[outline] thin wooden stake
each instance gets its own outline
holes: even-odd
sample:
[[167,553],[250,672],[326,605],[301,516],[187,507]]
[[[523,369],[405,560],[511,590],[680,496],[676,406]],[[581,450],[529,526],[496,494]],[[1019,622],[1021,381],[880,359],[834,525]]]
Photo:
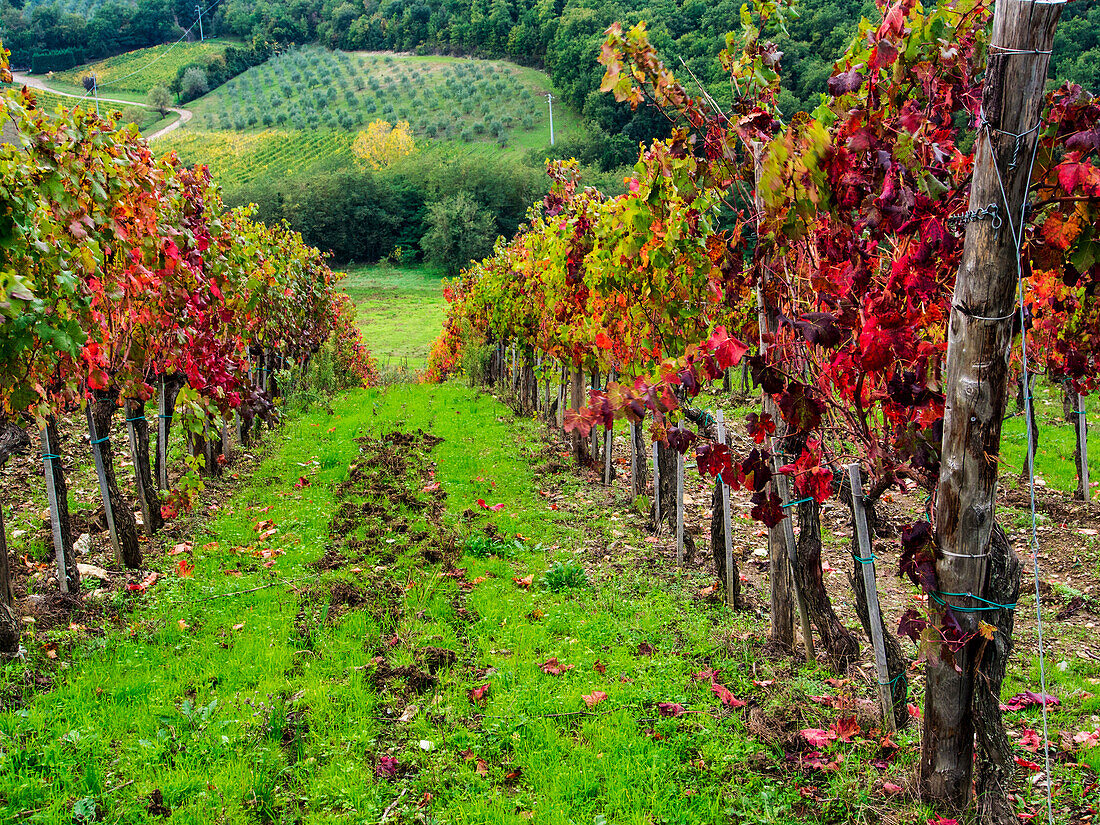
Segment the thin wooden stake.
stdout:
[[892,688],[883,637],[880,604],[877,592],[875,566],[864,503],[859,462],[848,464],[848,473],[852,494],[853,526],[855,530],[861,555],[860,562],[867,601],[869,624],[873,645],[878,684],[878,693],[883,715],[883,724],[888,734],[896,730],[893,708]]
[[159,383],[157,445],[156,449],[158,454],[156,464],[159,471],[157,481],[160,492],[166,492],[168,488],[167,473],[167,448],[168,426],[167,399],[167,379],[162,375]]
[[51,520],[51,529],[55,552],[55,557],[58,568],[58,579],[61,592],[68,593],[67,563],[61,530],[60,515],[52,461],[60,460],[59,454],[54,454],[54,446],[50,444],[47,428],[42,428],[40,432],[44,469]]
[[101,444],[96,431],[92,410],[93,401],[89,401],[86,410],[90,442],[101,494],[105,509],[109,532],[117,563],[122,565],[123,563],[112,504],[110,498]]
[[135,479],[135,485],[137,489],[143,520],[144,531],[149,538],[153,538],[153,520],[150,502],[147,500],[146,493],[139,467],[139,456],[137,436],[135,427],[130,415],[128,407],[124,404],[123,408],[126,419],[126,425]]
[[684,533],[684,507],[683,503],[684,491],[684,455],[677,450],[676,467],[676,551],[678,568],[683,566]]
[[[729,606],[733,606],[735,601],[735,590],[730,503],[730,491],[728,485],[719,477],[722,494],[725,563],[726,579],[726,601]],[[718,409],[716,415],[718,443],[726,445],[726,437],[724,425],[724,414],[722,409]]]
[[1084,396],[1078,393],[1076,399],[1078,455],[1078,471],[1079,487],[1082,498],[1086,502],[1090,500],[1089,474],[1087,448],[1087,422]]
[[653,483],[655,511],[655,527],[659,530],[661,521],[660,510],[660,481],[658,455],[658,448],[659,442],[655,441],[653,444]]
[[638,475],[636,465],[636,456],[635,443],[636,423],[630,420],[629,425],[630,462],[631,474],[630,487],[632,500],[638,496],[637,481]]
[[604,486],[610,486],[611,482],[612,461],[613,453],[613,428],[605,428],[604,441]]
[[806,649],[807,662],[814,662],[816,658],[807,602],[799,581],[797,570],[796,542],[793,526],[793,518],[789,486],[789,480],[786,475],[777,472],[781,462],[776,454],[773,458],[773,481],[784,508],[787,512],[782,524],[788,559],[792,573],[792,585],[795,592],[804,645]]

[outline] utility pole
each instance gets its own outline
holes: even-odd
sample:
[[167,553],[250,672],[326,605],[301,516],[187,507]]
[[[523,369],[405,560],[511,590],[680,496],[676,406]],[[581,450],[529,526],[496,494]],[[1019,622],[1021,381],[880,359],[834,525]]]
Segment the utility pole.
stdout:
[[548,102],[550,122],[550,145],[554,147],[554,134],[553,119],[552,98],[552,94],[548,93],[546,96]]
[[200,42],[204,41],[202,22],[201,17],[202,13],[202,9],[201,4],[197,4],[196,9],[198,13],[198,22],[200,30]]
[[[1017,301],[1024,208],[1037,139],[1053,35],[1064,3],[1039,0],[998,0],[995,7],[963,251],[952,303],[944,378],[945,408],[940,472],[935,496],[936,584],[934,621],[949,608],[964,631],[975,638],[946,660],[938,656],[928,664],[920,772],[920,791],[926,799],[960,811],[970,803],[976,731],[1004,730],[997,707],[999,683],[986,682],[987,661],[993,654],[977,631],[981,620],[994,623],[1002,612],[1006,577],[1019,592],[1019,567],[1005,541],[993,542],[1001,431],[1010,352],[1020,312]],[[1011,617],[996,631],[999,642],[1010,643]]]

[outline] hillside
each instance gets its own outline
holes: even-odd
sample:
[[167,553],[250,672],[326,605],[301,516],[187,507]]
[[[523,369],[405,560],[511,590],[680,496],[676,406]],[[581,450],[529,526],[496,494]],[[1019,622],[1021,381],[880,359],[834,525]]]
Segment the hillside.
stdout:
[[189,64],[199,62],[224,53],[229,42],[217,40],[207,40],[203,42],[182,42],[141,49],[129,52],[52,75],[53,80],[79,85],[84,76],[95,75],[100,87],[108,92],[125,91],[144,94],[157,85],[169,87],[176,78],[180,68]]
[[[297,129],[318,128],[357,129],[376,119],[408,122],[416,136],[472,142],[490,141],[535,146],[549,142],[548,116],[545,95],[553,89],[545,74],[501,61],[475,61],[452,58],[403,56],[331,51],[310,47],[291,50],[243,73],[192,104],[195,128],[243,131],[272,126]],[[579,125],[577,116],[560,106],[554,123],[559,135],[570,137]]]

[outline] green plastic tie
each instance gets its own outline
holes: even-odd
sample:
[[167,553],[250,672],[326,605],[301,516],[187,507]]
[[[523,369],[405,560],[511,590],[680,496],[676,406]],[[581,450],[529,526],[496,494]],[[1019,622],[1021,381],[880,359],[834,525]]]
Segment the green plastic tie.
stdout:
[[782,505],[783,508],[793,507],[803,503],[809,502],[815,500],[811,497],[807,497],[799,500]]
[[[969,593],[945,593],[931,590],[930,594],[931,598],[939,604],[958,612],[979,612],[996,609],[1015,610],[1017,606],[1016,604],[1000,604]],[[948,604],[942,597],[970,598],[983,603],[985,606],[972,607],[966,606],[956,606]]]

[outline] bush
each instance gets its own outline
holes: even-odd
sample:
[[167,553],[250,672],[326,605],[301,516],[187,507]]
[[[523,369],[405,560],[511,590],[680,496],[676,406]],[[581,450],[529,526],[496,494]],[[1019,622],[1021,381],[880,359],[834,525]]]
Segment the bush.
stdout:
[[431,205],[428,212],[427,224],[428,230],[421,240],[421,247],[427,259],[441,268],[447,275],[455,275],[472,260],[483,258],[491,251],[497,232],[493,216],[465,191]]
[[180,82],[180,89],[182,98],[186,101],[192,100],[205,94],[209,91],[209,87],[207,75],[203,69],[196,66],[192,66],[185,71]]

